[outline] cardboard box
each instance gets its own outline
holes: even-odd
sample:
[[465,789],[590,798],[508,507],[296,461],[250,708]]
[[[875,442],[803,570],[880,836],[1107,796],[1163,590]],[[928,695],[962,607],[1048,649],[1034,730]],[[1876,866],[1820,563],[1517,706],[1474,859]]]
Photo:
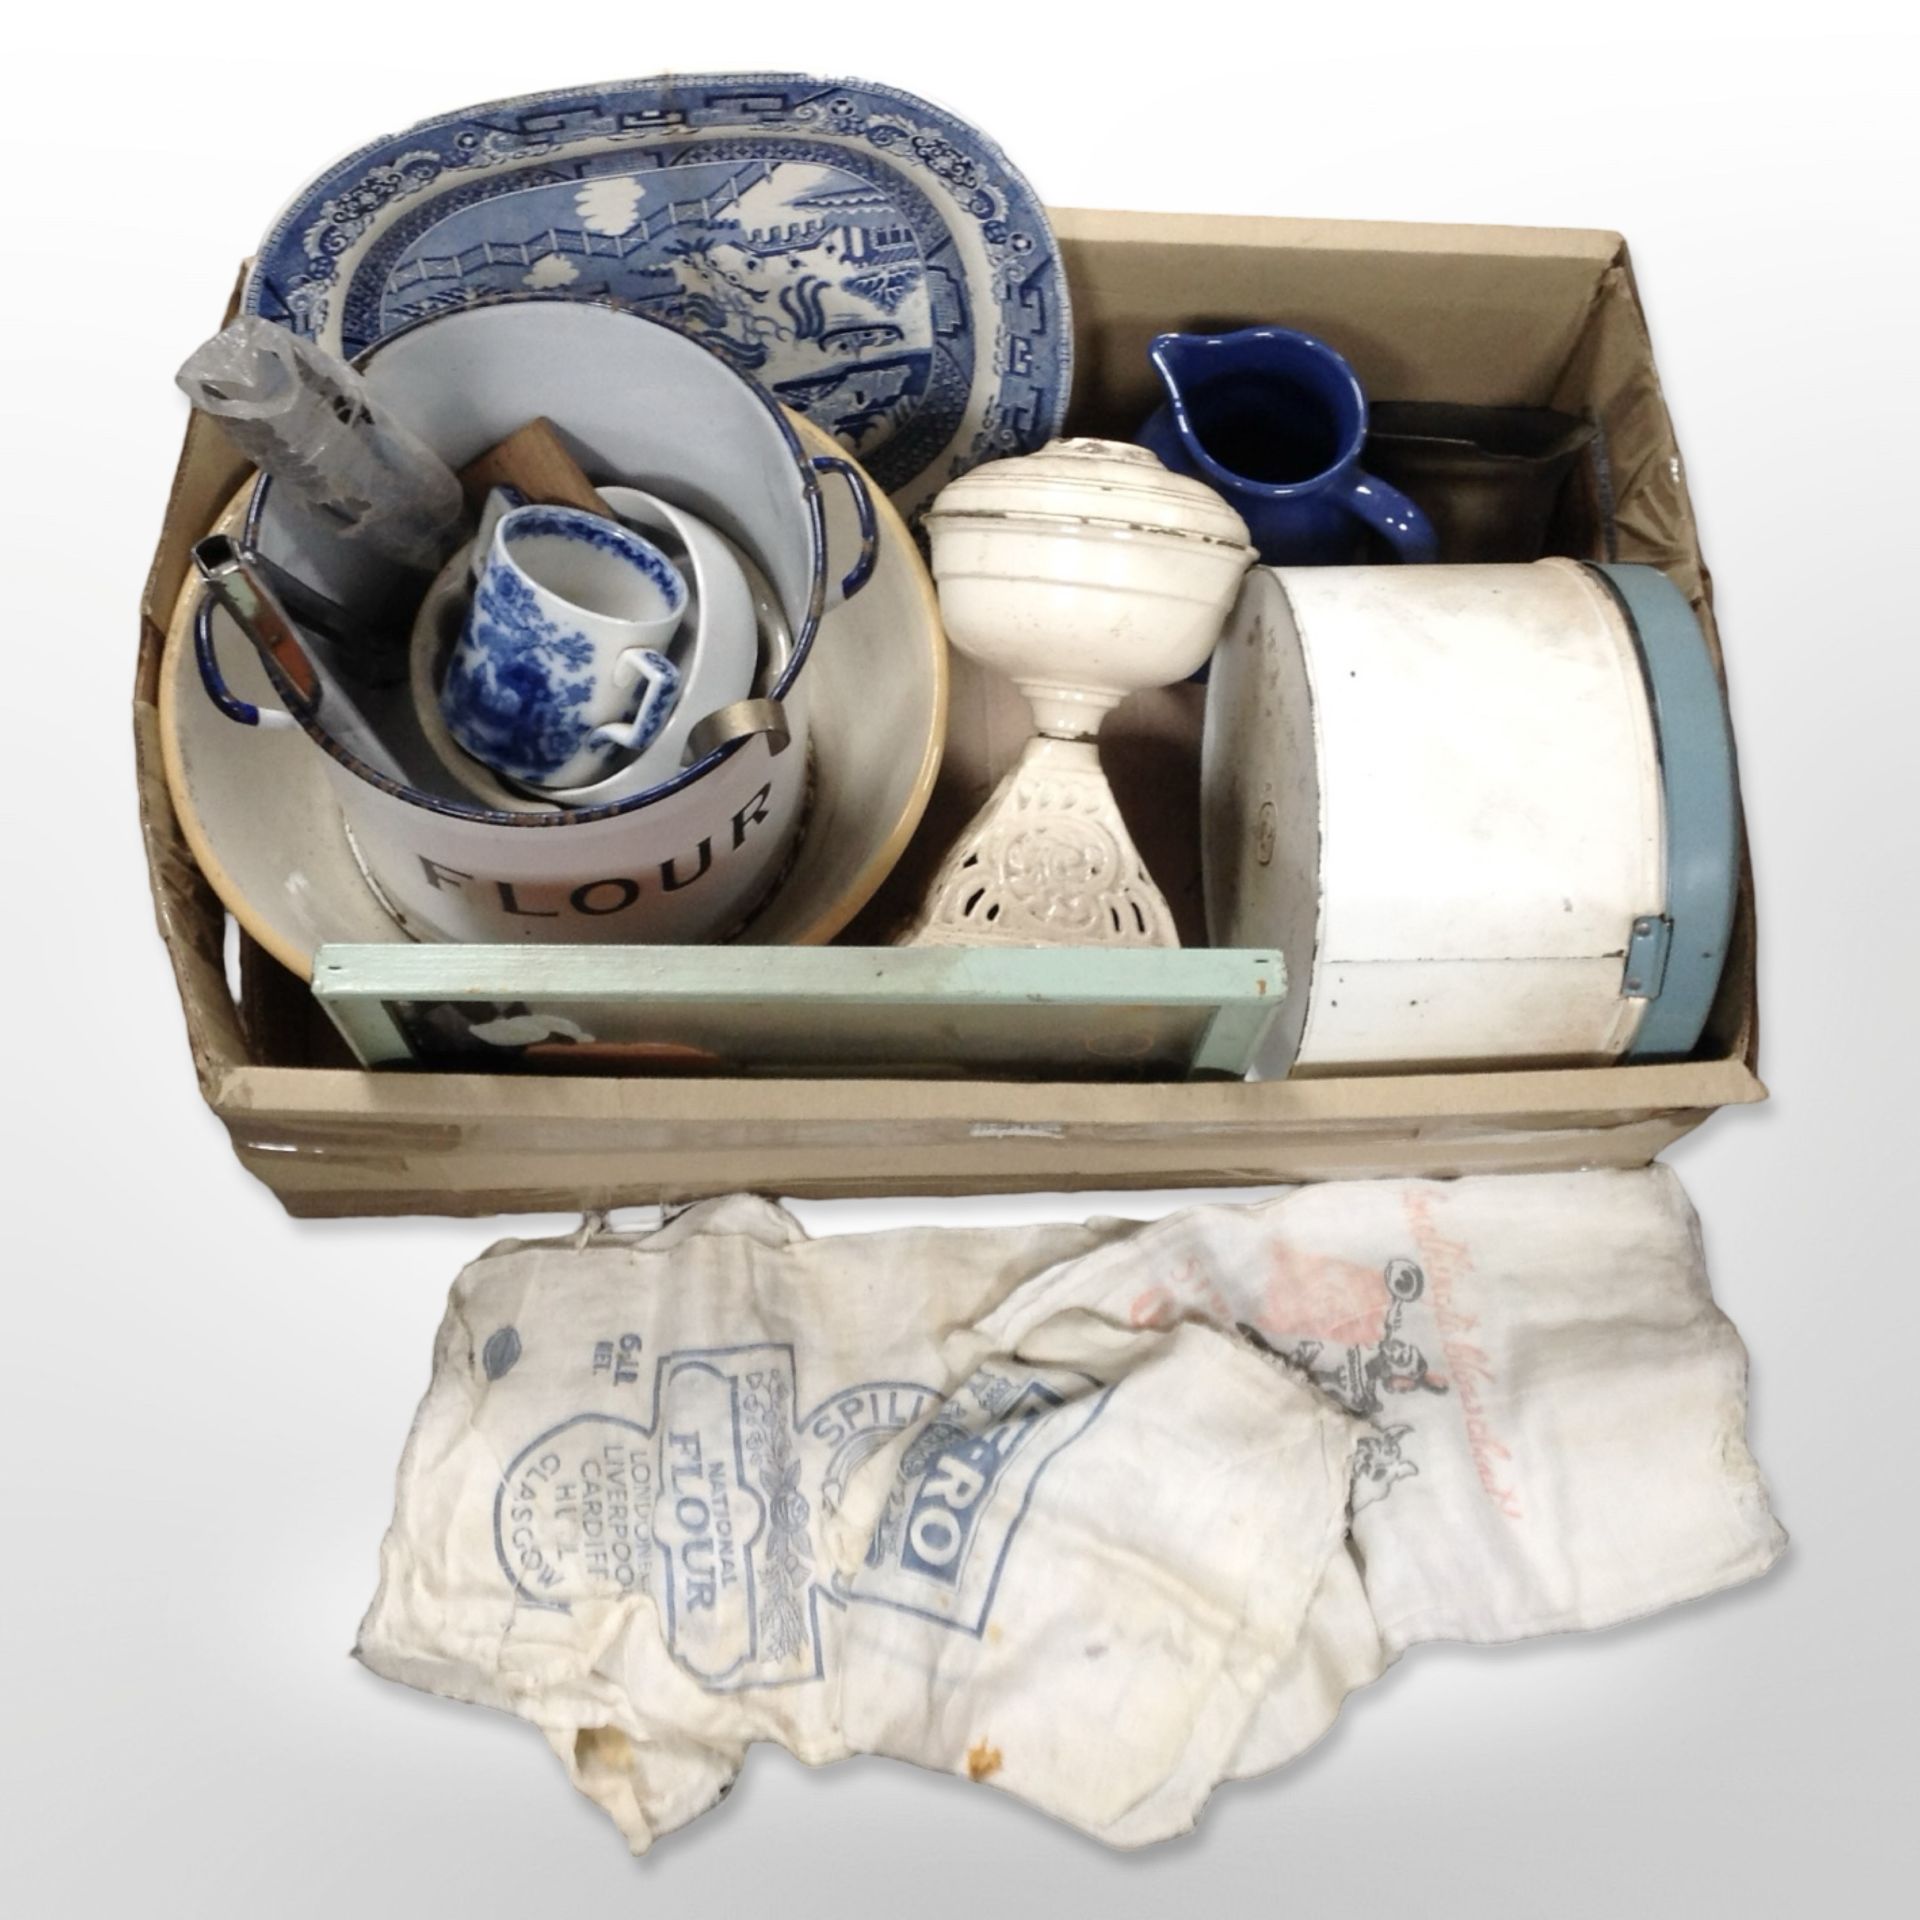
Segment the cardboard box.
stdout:
[[[164,631],[197,539],[242,481],[245,471],[216,432],[197,419],[190,429],[143,602],[135,724],[142,820],[160,929],[173,963],[202,1094],[228,1128],[238,1157],[298,1215],[494,1212],[631,1205],[745,1188],[813,1195],[1158,1187],[1643,1164],[1721,1105],[1760,1101],[1751,869],[1744,871],[1734,944],[1708,1029],[1693,1060],[1669,1065],[1195,1085],[372,1075],[352,1066],[302,984],[245,941],[237,1000],[223,966],[225,914],[195,867],[168,802],[158,746],[155,695]],[[1596,419],[1606,455],[1580,482],[1555,522],[1556,551],[1664,567],[1697,604],[1718,658],[1709,581],[1624,242],[1610,233],[1067,211],[1053,215],[1073,290],[1077,361],[1072,430],[1128,434],[1155,402],[1146,344],[1159,330],[1281,321],[1329,338],[1347,354],[1374,398],[1550,406]],[[1130,701],[1101,742],[1124,812],[1185,926],[1197,927],[1199,882],[1194,815],[1201,693],[1183,686]],[[848,938],[883,938],[1027,732],[1017,695],[957,658],[948,759],[928,820],[899,870]]]

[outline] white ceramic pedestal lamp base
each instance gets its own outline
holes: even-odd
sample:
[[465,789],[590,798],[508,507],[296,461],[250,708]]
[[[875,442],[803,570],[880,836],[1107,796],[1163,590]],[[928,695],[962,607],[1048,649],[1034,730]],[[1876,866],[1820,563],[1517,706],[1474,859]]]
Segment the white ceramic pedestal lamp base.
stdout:
[[1168,904],[1150,876],[1121,818],[1091,740],[1035,736],[945,861],[932,883],[922,914],[903,944],[1134,947],[1179,946]]
[[1131,692],[1182,680],[1207,659],[1252,554],[1244,524],[1227,504],[1198,482],[1170,474],[1153,454],[1135,446],[1085,439],[1054,442],[1037,455],[987,464],[951,483],[936,500],[927,520],[945,625],[954,646],[1008,675],[1027,697],[1039,730],[936,875],[922,914],[901,944],[1178,948],[1171,914],[1126,829],[1098,761],[1093,737],[1107,713]]

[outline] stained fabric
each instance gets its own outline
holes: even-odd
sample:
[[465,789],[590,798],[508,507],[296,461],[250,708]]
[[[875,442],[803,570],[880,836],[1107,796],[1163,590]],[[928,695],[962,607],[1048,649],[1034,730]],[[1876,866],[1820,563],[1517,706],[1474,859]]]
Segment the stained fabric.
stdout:
[[1745,1442],[1745,1351],[1712,1300],[1692,1211],[1671,1174],[1644,1172],[1326,1184],[1261,1204],[1191,1208],[1149,1225],[907,1231],[810,1239],[784,1210],[745,1196],[692,1208],[658,1233],[499,1246],[458,1277],[402,1468],[377,1591],[356,1651],[376,1673],[529,1719],[638,1852],[717,1801],[758,1739],[817,1763],[877,1752],[1011,1792],[1116,1845],[1139,1845],[1187,1830],[1218,1782],[1280,1767],[1325,1732],[1346,1697],[1422,1639],[1499,1641],[1630,1618],[1762,1573],[1785,1544]]

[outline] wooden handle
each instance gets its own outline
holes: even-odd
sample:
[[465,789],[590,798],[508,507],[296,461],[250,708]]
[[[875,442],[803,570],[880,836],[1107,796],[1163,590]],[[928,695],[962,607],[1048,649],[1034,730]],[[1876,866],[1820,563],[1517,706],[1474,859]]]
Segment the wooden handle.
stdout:
[[573,507],[608,519],[613,517],[547,417],[536,417],[466,465],[459,475],[470,508],[479,513],[492,489],[503,484],[517,488],[531,503]]

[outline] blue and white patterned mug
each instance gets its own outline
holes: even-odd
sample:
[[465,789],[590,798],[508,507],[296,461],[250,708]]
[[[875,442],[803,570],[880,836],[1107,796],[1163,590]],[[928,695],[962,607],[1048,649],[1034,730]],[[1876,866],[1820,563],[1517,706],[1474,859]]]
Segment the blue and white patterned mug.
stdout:
[[664,653],[687,610],[688,590],[679,572],[653,544],[615,521],[563,506],[523,505],[501,514],[491,526],[468,615],[448,664],[438,700],[449,731],[464,750],[512,781],[540,789],[582,786],[609,774],[622,754],[643,752],[669,718],[680,687],[680,672]]

